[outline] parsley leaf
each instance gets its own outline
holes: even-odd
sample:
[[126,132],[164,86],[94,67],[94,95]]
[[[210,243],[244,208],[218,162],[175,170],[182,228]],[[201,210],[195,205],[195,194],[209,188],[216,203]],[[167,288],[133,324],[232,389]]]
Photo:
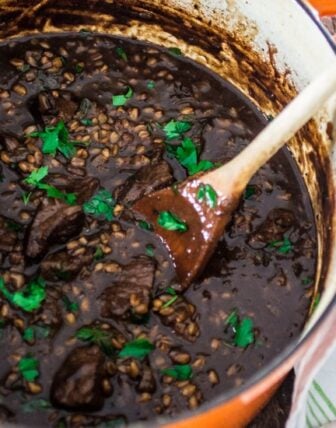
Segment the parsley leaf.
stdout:
[[174,378],[174,379],[183,381],[191,379],[192,375],[192,369],[191,365],[187,364],[183,364],[179,365],[175,365],[169,368],[162,369],[161,372],[165,375]]
[[112,105],[116,107],[122,106],[125,105],[128,100],[133,97],[133,92],[132,88],[128,86],[126,90],[125,94],[115,95],[112,96]]
[[93,124],[92,119],[86,118],[84,118],[79,121],[85,126],[91,126]]
[[146,247],[146,255],[150,257],[154,257],[154,246],[151,244],[147,244]]
[[32,171],[29,175],[24,181],[26,183],[34,187],[37,187],[43,179],[44,178],[48,175],[48,168],[47,166],[44,166]]
[[179,56],[183,55],[181,49],[177,47],[172,47],[168,48],[169,53],[175,56]]
[[30,198],[32,194],[32,192],[25,192],[22,194],[22,198],[24,205],[28,205]]
[[173,119],[172,119],[162,128],[165,133],[167,140],[170,140],[177,139],[183,136],[183,134],[187,132],[191,129],[192,125],[190,122],[186,121],[177,121]]
[[0,278],[0,290],[8,301],[18,307],[28,312],[31,312],[39,308],[45,299],[46,295],[45,286],[45,282],[43,278],[39,277],[34,280],[30,281],[23,289],[16,291],[12,293],[6,287],[3,278]]
[[119,357],[123,358],[134,357],[132,358],[142,359],[148,355],[155,347],[148,339],[140,338],[139,338],[127,343],[126,343],[122,350],[119,353]]
[[125,61],[129,60],[128,59],[127,55],[125,51],[122,47],[116,47],[115,52],[116,50],[116,53],[119,58],[124,60]]
[[175,302],[178,298],[178,296],[175,292],[175,295],[165,303],[162,306],[162,308],[166,308],[170,306],[175,303]]
[[74,313],[79,311],[79,304],[76,302],[71,301],[68,297],[69,296],[63,295],[62,300],[65,308],[67,312],[69,312]]
[[256,193],[255,187],[251,185],[248,185],[245,190],[243,198],[246,200],[248,199]]
[[71,158],[75,153],[75,146],[76,142],[69,141],[69,133],[67,129],[63,120],[62,120],[57,123],[55,127],[46,127],[44,131],[40,132],[34,132],[29,135],[32,137],[40,137],[43,143],[42,146],[42,152],[45,154],[51,154],[52,156],[56,155],[57,150],[61,153],[67,158]]
[[139,227],[144,230],[152,230],[152,228],[151,224],[143,220],[140,220],[137,222]]
[[207,184],[206,185],[202,184],[201,184],[197,192],[196,197],[201,203],[205,200],[206,204],[211,208],[214,208],[217,204],[217,194],[216,192],[211,185]]
[[30,175],[23,181],[26,183],[41,190],[46,191],[48,197],[60,199],[70,205],[74,205],[77,199],[76,194],[63,192],[51,185],[41,182],[48,174],[48,166],[44,166],[31,172]]
[[194,142],[189,138],[184,138],[180,145],[176,146],[170,144],[166,144],[167,151],[177,159],[181,165],[187,169],[189,175],[193,175],[199,172],[208,170],[214,167],[213,162],[206,160],[202,160],[198,162],[198,155],[196,146]]
[[110,222],[113,218],[113,212],[115,205],[115,201],[111,194],[105,189],[101,189],[88,201],[83,204],[83,210],[85,214],[94,216],[98,218],[103,217]]
[[99,346],[106,355],[111,356],[115,352],[115,348],[112,343],[111,340],[113,337],[112,333],[97,327],[83,326],[75,333],[75,337],[81,341],[93,343]]
[[161,227],[167,230],[172,231],[186,232],[188,229],[186,222],[185,222],[175,215],[168,211],[163,211],[161,212],[160,212],[158,217],[157,222]]
[[50,327],[46,325],[33,325],[28,327],[23,331],[23,334],[22,336],[25,341],[29,343],[34,341],[36,339],[44,339],[48,337],[50,333]]
[[18,364],[18,368],[23,378],[28,382],[34,382],[39,375],[39,363],[37,359],[29,355],[25,356],[27,357],[22,357],[19,362]]
[[94,254],[94,260],[99,260],[103,259],[104,256],[104,252],[102,250],[100,246],[99,245],[96,249],[96,250]]
[[154,89],[155,87],[155,82],[151,80],[148,80],[146,84],[147,88],[150,89]]
[[253,328],[253,320],[248,317],[244,317],[240,320],[238,315],[237,310],[233,310],[229,315],[224,324],[230,325],[232,327],[234,334],[234,345],[240,347],[245,348],[250,344],[254,342],[255,338]]
[[321,297],[320,293],[317,293],[313,300],[312,305],[312,310],[310,311],[314,312],[316,309],[321,299]]
[[293,250],[293,245],[291,241],[290,241],[288,237],[285,237],[283,240],[273,241],[270,243],[268,245],[277,249],[277,251],[281,254],[286,254]]
[[313,278],[310,277],[306,277],[302,279],[302,284],[306,286],[309,285],[313,283]]

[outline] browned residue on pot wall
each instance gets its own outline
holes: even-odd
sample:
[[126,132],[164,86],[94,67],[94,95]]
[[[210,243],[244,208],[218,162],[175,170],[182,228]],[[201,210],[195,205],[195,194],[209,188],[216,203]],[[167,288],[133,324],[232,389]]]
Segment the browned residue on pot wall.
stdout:
[[[274,64],[276,49],[270,46],[267,61],[253,50],[253,38],[259,30],[244,17],[237,16],[234,0],[228,2],[227,22],[220,16],[206,17],[202,15],[199,1],[195,1],[191,10],[180,9],[162,5],[159,0],[146,1],[80,0],[45,0],[41,1],[15,0],[1,1],[0,12],[0,39],[36,32],[77,31],[81,28],[112,34],[122,35],[145,40],[167,46],[179,46],[185,54],[229,80],[257,104],[265,114],[277,114],[297,92],[290,82],[288,71],[279,74]],[[321,251],[318,275],[321,281],[325,277],[328,253],[331,243],[330,233],[328,225],[331,212],[330,203],[333,199],[332,187],[327,178],[330,170],[327,145],[321,143],[321,137],[315,122],[311,121],[291,142],[290,146],[304,176],[310,193],[315,211]],[[233,21],[236,27],[230,30]],[[323,267],[321,262],[323,255]]]

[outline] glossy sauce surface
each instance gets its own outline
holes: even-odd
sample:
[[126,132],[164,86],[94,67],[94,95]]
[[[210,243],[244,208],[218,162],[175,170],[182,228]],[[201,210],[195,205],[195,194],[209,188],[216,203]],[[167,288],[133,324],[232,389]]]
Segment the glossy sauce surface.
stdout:
[[[278,354],[292,340],[298,337],[307,316],[315,270],[316,238],[313,214],[304,183],[289,152],[284,148],[253,178],[214,254],[201,277],[182,294],[166,249],[152,231],[141,228],[129,208],[142,195],[187,178],[186,169],[168,153],[164,128],[171,120],[186,121],[192,126],[182,136],[190,138],[199,149],[199,159],[223,163],[241,151],[266,122],[247,100],[226,82],[184,56],[160,47],[125,39],[82,33],[77,34],[53,35],[23,39],[0,45],[0,126],[1,148],[0,217],[1,276],[10,292],[18,290],[37,277],[44,277],[47,296],[38,309],[29,312],[16,307],[0,290],[0,358],[0,420],[35,426],[103,426],[176,414],[182,410],[195,408],[223,392],[240,385]],[[63,119],[72,141],[77,141],[75,154],[68,159],[58,151],[55,157],[43,152],[41,139],[30,134],[58,124]],[[34,169],[49,166],[45,182],[64,192],[75,193],[78,202],[71,206],[23,182]],[[116,202],[112,220],[84,213],[83,205],[104,188]],[[253,325],[253,343],[245,347],[235,346],[235,329],[227,322],[233,311],[242,319],[249,318]],[[101,346],[75,338],[79,328],[92,325],[108,333],[112,355],[106,355]],[[121,358],[119,354],[126,344],[141,336],[155,347],[145,358]],[[19,360],[30,354],[38,361],[40,375],[32,382],[27,382],[18,368]],[[193,370],[191,379],[180,380],[164,375],[162,370],[179,364],[188,365]],[[133,94],[122,107],[113,106],[112,97],[126,93],[130,87]],[[36,338],[26,341],[24,337],[26,329],[33,326]],[[175,138],[169,144],[180,145],[181,139]],[[29,195],[26,205],[21,195]]]

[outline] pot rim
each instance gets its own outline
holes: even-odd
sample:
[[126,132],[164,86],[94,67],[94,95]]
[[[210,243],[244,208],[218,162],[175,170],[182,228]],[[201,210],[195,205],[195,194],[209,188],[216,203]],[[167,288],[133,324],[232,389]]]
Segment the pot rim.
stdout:
[[[276,370],[281,368],[289,359],[294,357],[297,352],[310,340],[317,330],[325,321],[331,312],[336,306],[336,293],[321,315],[315,323],[303,337],[289,344],[274,358],[252,376],[242,385],[222,393],[209,401],[207,401],[198,408],[194,410],[183,411],[174,417],[170,418],[162,417],[155,419],[163,423],[173,424],[184,419],[191,419],[195,416],[199,415],[215,408],[220,405],[224,405],[231,400],[255,387],[269,376]],[[323,25],[316,10],[311,6],[307,4],[305,0],[292,0],[305,12],[324,37],[336,55],[336,44],[331,35]],[[154,419],[148,424],[151,426],[157,426]]]

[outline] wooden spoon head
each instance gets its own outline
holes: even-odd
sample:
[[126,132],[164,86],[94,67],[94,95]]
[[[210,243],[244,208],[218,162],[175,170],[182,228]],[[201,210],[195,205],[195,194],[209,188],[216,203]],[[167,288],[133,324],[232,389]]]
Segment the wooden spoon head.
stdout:
[[[189,180],[174,188],[167,188],[153,193],[139,200],[133,205],[132,210],[138,212],[152,225],[154,230],[160,237],[168,248],[174,263],[177,275],[183,288],[187,287],[190,283],[202,270],[216,247],[218,240],[222,235],[226,224],[230,221],[232,212],[236,207],[238,201],[234,199],[218,200],[216,206],[211,207],[204,198],[201,202],[198,197],[200,186],[204,186],[200,178]],[[184,221],[188,228],[186,232],[167,230],[158,224],[159,213],[167,211]]]

